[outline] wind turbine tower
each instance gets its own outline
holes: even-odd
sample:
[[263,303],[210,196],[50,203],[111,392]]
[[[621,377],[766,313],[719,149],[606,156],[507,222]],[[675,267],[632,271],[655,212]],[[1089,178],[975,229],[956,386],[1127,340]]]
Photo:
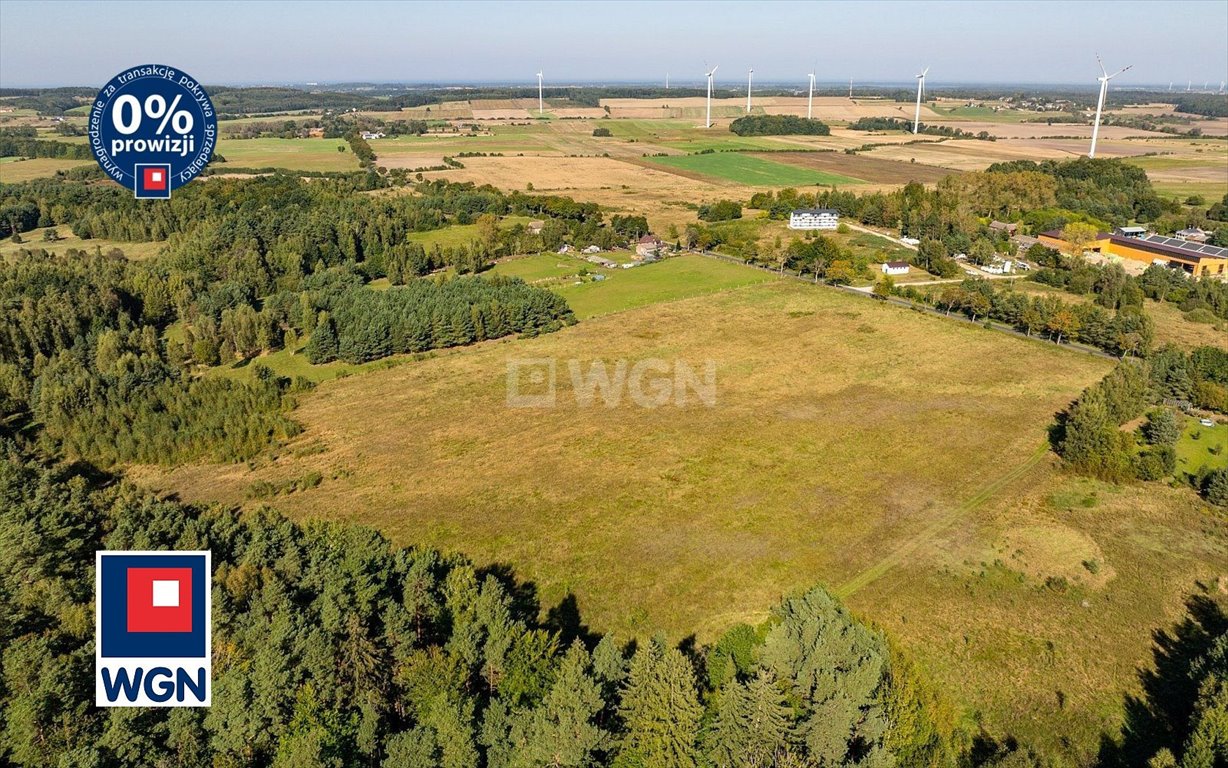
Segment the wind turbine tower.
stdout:
[[1132,65],[1125,67],[1110,75],[1107,72],[1098,54],[1097,55],[1097,61],[1102,71],[1102,75],[1099,79],[1100,85],[1100,89],[1089,153],[1088,158],[1094,158],[1102,110],[1104,104],[1109,82],[1112,78],[1130,69]]
[[854,78],[850,77],[849,82],[849,99],[851,100],[853,97],[853,79]]
[[543,72],[539,71],[536,76],[537,76],[539,88],[539,116],[544,113],[543,84]]
[[813,94],[815,82],[815,75],[813,72],[808,74],[809,82],[808,108],[807,111],[807,119],[811,119],[812,115],[812,110]]
[[749,115],[751,111],[751,87],[753,76],[753,68],[748,70],[748,83],[747,98],[746,111]]
[[707,74],[707,91],[706,114],[706,128],[712,128],[711,115],[711,103],[713,84],[713,78],[718,66],[714,66]]
[[918,85],[913,132],[915,136],[919,130],[919,117],[921,101],[924,94],[924,88],[925,78],[928,72],[929,66],[921,73],[916,76]]

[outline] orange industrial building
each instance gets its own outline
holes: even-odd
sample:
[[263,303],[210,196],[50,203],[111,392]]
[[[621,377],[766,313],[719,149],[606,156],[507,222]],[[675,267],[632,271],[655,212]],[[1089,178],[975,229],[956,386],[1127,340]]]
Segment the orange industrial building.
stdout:
[[[1149,264],[1160,264],[1173,268],[1179,268],[1194,277],[1216,277],[1228,280],[1228,249],[1202,243],[1147,233],[1140,228],[1121,228],[1113,233],[1100,233],[1086,250]],[[1071,250],[1070,244],[1063,240],[1059,230],[1041,233],[1037,238],[1040,243],[1067,252]]]

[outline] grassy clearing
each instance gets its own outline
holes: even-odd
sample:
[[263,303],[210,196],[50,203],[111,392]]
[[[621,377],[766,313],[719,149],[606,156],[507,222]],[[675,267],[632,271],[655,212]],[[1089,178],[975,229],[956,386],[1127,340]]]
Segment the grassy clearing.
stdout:
[[[422,244],[424,248],[430,249],[437,244],[443,247],[456,247],[469,244],[479,239],[477,224],[468,225],[452,225],[442,229],[410,233],[408,240]],[[506,229],[518,223],[527,225],[532,219],[524,216],[505,216],[500,221],[500,229]]]
[[1186,418],[1183,432],[1175,447],[1177,458],[1177,477],[1186,474],[1195,474],[1203,467],[1214,469],[1228,467],[1228,424],[1218,423],[1213,427],[1202,426],[1197,418]]
[[105,254],[113,249],[120,249],[130,260],[140,260],[154,256],[161,250],[163,242],[124,242],[101,239],[93,239],[83,240],[72,233],[71,226],[61,225],[54,228],[61,238],[53,242],[43,241],[44,233],[52,228],[39,228],[22,234],[23,242],[19,244],[13,242],[11,238],[0,239],[0,257],[11,255],[22,249],[40,249],[57,254],[63,254],[72,248],[93,253],[97,247]]
[[[223,139],[218,142],[217,152],[226,159],[227,163],[214,166],[219,172],[225,172],[226,167],[255,168],[273,167],[305,171],[348,171],[359,170],[358,162],[344,141],[339,139],[290,139],[272,138],[250,139]],[[345,147],[345,152],[339,152],[337,147]]]
[[718,153],[678,156],[656,157],[648,159],[651,163],[754,186],[792,186],[846,184],[858,184],[859,180],[837,174],[797,167],[751,155],[732,152],[716,152]]
[[688,254],[629,269],[599,270],[609,275],[605,281],[560,286],[553,289],[566,299],[578,318],[585,319],[653,304],[738,288],[771,280],[771,276],[760,271],[692,254]]

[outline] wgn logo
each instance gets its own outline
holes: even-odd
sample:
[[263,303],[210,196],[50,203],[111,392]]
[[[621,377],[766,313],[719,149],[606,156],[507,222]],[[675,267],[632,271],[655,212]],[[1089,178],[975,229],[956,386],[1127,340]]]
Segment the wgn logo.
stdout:
[[122,706],[182,707],[211,705],[211,560],[209,552],[116,552],[96,552],[96,705],[101,707]]

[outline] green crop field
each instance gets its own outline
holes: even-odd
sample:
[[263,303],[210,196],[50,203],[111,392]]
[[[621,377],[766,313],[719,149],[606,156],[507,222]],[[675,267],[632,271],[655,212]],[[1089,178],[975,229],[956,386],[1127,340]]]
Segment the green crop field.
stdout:
[[[250,139],[223,139],[218,142],[217,153],[223,156],[228,162],[211,166],[216,170],[224,173],[227,167],[246,168],[262,168],[271,167],[305,171],[348,171],[359,170],[358,162],[346,143],[339,139],[288,139],[272,138]],[[345,147],[345,152],[339,152],[337,147]]]
[[681,170],[753,186],[794,186],[843,184],[859,184],[859,180],[844,176],[801,168],[750,155],[734,152],[713,152],[715,153],[678,156],[656,157],[647,158],[653,164]]

